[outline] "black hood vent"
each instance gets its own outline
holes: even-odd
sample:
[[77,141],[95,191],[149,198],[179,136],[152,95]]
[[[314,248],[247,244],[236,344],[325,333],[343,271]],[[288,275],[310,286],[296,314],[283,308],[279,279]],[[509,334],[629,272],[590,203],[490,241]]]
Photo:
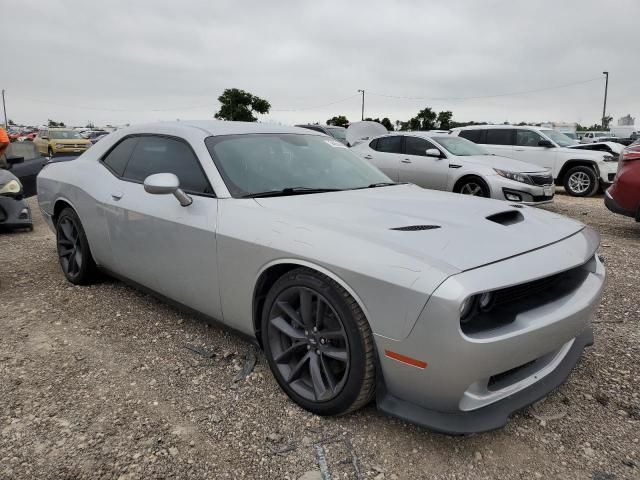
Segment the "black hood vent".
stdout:
[[524,217],[520,211],[514,210],[510,210],[490,215],[486,219],[499,224],[506,226],[512,225],[523,221]]
[[390,230],[403,231],[419,231],[436,229],[441,228],[440,226],[436,225],[410,225],[412,226],[407,226],[391,228]]

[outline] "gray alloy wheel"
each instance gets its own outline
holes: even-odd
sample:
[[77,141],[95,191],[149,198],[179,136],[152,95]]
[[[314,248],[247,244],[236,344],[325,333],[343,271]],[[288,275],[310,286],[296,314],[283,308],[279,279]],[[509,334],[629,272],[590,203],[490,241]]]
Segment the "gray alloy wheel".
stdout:
[[335,398],[342,390],[347,379],[350,363],[349,346],[344,326],[336,311],[322,294],[309,288],[300,286],[287,288],[277,296],[269,315],[267,336],[272,357],[280,373],[291,389],[303,398],[315,402],[324,402]]
[[92,257],[86,235],[82,227],[80,220],[74,210],[70,208],[65,208],[60,214],[57,219],[56,226],[56,237],[57,251],[61,267],[66,278],[72,283],[78,285],[85,285],[93,283],[98,277],[99,272],[95,263]]
[[456,192],[461,194],[481,197],[488,198],[490,197],[489,189],[485,182],[480,178],[470,177],[463,180],[456,188]]
[[597,188],[599,187],[595,171],[591,168],[587,166],[576,166],[567,172],[564,179],[564,185],[565,189],[570,195],[582,197],[591,195],[596,192]]

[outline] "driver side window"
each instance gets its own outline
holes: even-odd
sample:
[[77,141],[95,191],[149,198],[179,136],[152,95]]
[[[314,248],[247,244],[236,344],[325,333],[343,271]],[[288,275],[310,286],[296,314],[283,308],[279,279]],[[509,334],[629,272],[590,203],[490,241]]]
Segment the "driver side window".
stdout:
[[544,139],[536,132],[529,130],[516,130],[516,145],[519,146],[534,147],[538,147],[540,141]]
[[139,136],[130,158],[124,169],[123,178],[141,183],[150,175],[160,173],[174,173],[179,179],[181,188],[188,193],[199,194],[213,194],[213,191],[195,155],[189,146],[183,141],[171,138],[159,136]]
[[408,155],[422,156],[426,156],[426,149],[438,149],[432,143],[422,138],[415,137],[411,136],[405,136],[405,153]]

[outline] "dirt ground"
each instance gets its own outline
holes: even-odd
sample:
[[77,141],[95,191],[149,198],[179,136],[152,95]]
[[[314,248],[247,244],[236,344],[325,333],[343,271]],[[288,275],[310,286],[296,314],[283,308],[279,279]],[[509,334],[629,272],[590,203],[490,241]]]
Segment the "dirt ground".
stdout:
[[[264,478],[318,479],[323,458],[333,478],[415,479],[518,478],[578,478],[605,480],[640,477],[640,224],[606,211],[601,198],[575,199],[559,194],[550,209],[594,226],[602,235],[601,249],[609,274],[604,298],[594,320],[596,345],[589,349],[565,385],[542,401],[513,417],[503,430],[465,437],[446,437],[383,415],[372,406],[341,418],[318,418],[298,408],[279,389],[262,355],[242,338],[194,318],[112,279],[91,287],[73,287],[64,279],[57,262],[53,236],[41,219],[34,200],[34,232],[0,233],[0,479]],[[233,381],[254,351],[259,362],[247,379]]]

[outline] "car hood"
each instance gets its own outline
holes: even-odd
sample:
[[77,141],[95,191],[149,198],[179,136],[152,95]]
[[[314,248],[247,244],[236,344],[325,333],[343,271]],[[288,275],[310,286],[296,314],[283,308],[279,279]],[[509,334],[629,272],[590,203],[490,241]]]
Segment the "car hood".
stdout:
[[[507,202],[423,189],[412,184],[328,193],[255,199],[260,205],[273,211],[283,224],[290,226],[292,235],[301,230],[312,236],[314,230],[333,231],[366,244],[370,242],[408,256],[419,262],[432,266],[444,263],[460,272],[515,256],[557,242],[582,230],[584,225],[556,214],[530,207],[516,208]],[[399,227],[433,226],[423,230],[392,230]]]
[[620,144],[616,142],[595,142],[597,143],[583,144],[576,144],[566,148],[573,150],[582,150],[605,151],[607,154],[606,150],[598,150],[603,147],[608,148],[612,152],[619,154],[624,150],[624,145]]
[[[576,148],[572,148],[578,146],[577,144],[576,146],[564,147],[557,147],[555,152],[574,155],[579,155],[579,158],[583,159],[587,159],[597,161],[603,160],[604,156],[609,154],[609,152],[600,151]],[[576,151],[580,152],[577,154]]]
[[465,162],[476,165],[480,165],[520,173],[545,172],[546,170],[536,165],[509,158],[495,155],[474,155],[472,156],[457,156],[452,158],[451,163],[455,163],[457,161]]

